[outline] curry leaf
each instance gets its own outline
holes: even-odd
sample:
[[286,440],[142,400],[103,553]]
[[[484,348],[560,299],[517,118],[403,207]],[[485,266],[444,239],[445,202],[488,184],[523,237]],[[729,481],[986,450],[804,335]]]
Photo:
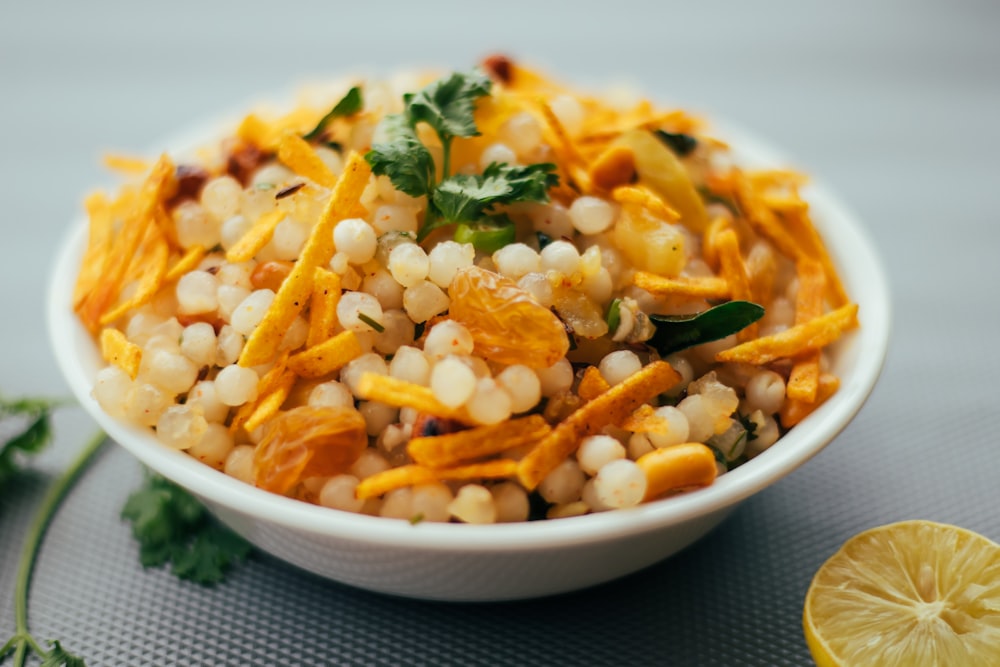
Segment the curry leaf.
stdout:
[[700,344],[721,339],[739,331],[759,320],[764,314],[764,308],[757,304],[745,301],[730,301],[693,315],[670,316],[653,314],[648,317],[656,326],[656,333],[646,342],[664,356]]

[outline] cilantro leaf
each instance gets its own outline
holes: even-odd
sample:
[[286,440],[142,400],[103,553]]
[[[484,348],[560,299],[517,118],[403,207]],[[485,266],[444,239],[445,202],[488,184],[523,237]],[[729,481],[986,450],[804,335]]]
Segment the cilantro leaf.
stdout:
[[475,222],[481,219],[493,205],[517,202],[548,202],[548,189],[558,183],[555,164],[541,163],[525,166],[491,163],[481,175],[458,174],[441,182],[433,194],[433,201],[437,209],[448,222]]
[[317,124],[315,128],[303,136],[306,141],[311,142],[315,141],[321,137],[326,125],[335,118],[349,116],[359,112],[363,106],[363,100],[360,87],[354,86],[345,95]]
[[27,424],[21,431],[11,435],[4,434],[5,439],[0,446],[0,486],[17,471],[16,454],[35,454],[45,447],[52,438],[51,415],[53,409],[62,405],[64,401],[30,398],[7,400],[0,398],[0,419],[4,420],[12,418],[21,420]]
[[467,137],[479,135],[474,118],[475,100],[490,93],[492,83],[491,79],[478,70],[467,73],[453,73],[450,77],[433,82],[418,92],[404,95],[404,101],[411,124],[415,126],[419,122],[425,122],[435,130],[444,145],[453,137]]
[[214,521],[195,497],[159,475],[149,475],[144,486],[130,495],[121,513],[123,519],[131,521],[133,534],[139,543],[141,564],[145,567],[155,567],[171,562],[173,573],[182,579],[208,585],[221,582],[231,566],[246,559],[252,550],[251,546],[242,538]]
[[40,667],[86,667],[85,661],[63,649],[59,641],[50,639],[49,643],[51,648],[45,655]]
[[429,194],[432,190],[435,171],[434,161],[429,151],[420,141],[414,129],[404,114],[387,115],[381,122],[386,138],[384,143],[375,144],[365,156],[374,174],[388,176],[395,188],[414,197],[418,197]]

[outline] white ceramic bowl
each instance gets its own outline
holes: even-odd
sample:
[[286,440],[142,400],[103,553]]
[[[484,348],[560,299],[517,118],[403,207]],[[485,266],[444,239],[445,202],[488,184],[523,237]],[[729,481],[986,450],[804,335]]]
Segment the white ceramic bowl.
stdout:
[[[886,278],[871,243],[858,221],[821,185],[811,185],[806,192],[817,224],[839,268],[849,294],[859,303],[861,328],[849,334],[836,345],[833,369],[843,381],[839,391],[770,449],[702,490],[629,509],[556,520],[483,526],[424,522],[419,524],[336,511],[268,493],[235,480],[182,453],[160,445],[148,430],[119,422],[104,413],[90,395],[95,375],[102,364],[96,345],[76,319],[69,302],[86,238],[86,221],[75,221],[59,251],[48,297],[48,318],[51,341],[59,364],[74,394],[107,433],[146,465],[198,496],[213,514],[265,552],[318,575],[361,588],[415,598],[461,601],[507,600],[557,594],[609,581],[653,564],[690,545],[714,528],[743,500],[783,478],[821,450],[850,422],[871,392],[880,373],[889,341],[890,307]],[[715,126],[714,133],[730,142],[739,161],[752,166],[786,166],[792,163],[744,132]]]

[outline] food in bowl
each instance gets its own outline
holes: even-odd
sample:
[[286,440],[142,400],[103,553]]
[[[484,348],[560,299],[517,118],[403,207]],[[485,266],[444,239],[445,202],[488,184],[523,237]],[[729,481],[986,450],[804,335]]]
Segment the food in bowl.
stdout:
[[857,312],[812,221],[800,173],[742,168],[699,118],[641,100],[608,99],[579,93],[504,58],[492,58],[470,73],[361,82],[337,93],[332,111],[306,104],[279,116],[252,112],[219,140],[178,159],[165,155],[150,165],[121,157],[109,161],[123,173],[139,172],[115,194],[87,198],[91,230],[72,301],[79,319],[99,342],[107,366],[97,373],[93,396],[109,415],[153,430],[159,442],[264,490],[337,509],[408,520],[488,523],[564,517],[631,507],[702,487],[769,448],[838,389],[838,378],[828,371],[830,346],[857,324]]

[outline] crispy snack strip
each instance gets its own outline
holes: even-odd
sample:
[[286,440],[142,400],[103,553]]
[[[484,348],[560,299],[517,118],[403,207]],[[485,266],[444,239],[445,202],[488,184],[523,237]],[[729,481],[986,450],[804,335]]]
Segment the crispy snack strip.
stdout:
[[238,408],[233,415],[229,428],[230,432],[234,433],[239,430],[267,397],[271,393],[280,387],[287,367],[288,353],[281,354],[272,368],[257,382],[257,397],[253,400],[249,401]]
[[159,291],[164,281],[167,271],[167,264],[169,256],[169,248],[166,240],[161,233],[157,231],[156,237],[151,243],[144,247],[139,260],[143,270],[134,294],[128,300],[121,303],[101,316],[100,321],[101,325],[106,325],[115,321],[133,309],[149,302]]
[[169,283],[177,280],[185,274],[195,269],[206,255],[206,249],[200,245],[196,245],[190,247],[167,271],[163,278],[164,283]]
[[458,432],[435,436],[418,437],[411,439],[407,445],[407,451],[415,462],[428,467],[439,468],[451,466],[489,456],[539,440],[552,430],[540,415],[532,415],[492,425],[478,427]]
[[248,367],[268,362],[274,355],[286,331],[304,307],[312,292],[315,269],[328,263],[334,253],[332,231],[337,222],[356,206],[371,174],[368,164],[360,154],[352,153],[318,222],[314,225],[303,249],[291,273],[283,282],[265,317],[250,336],[240,356],[239,364]]
[[532,490],[577,447],[582,438],[596,433],[606,426],[623,423],[639,406],[666,391],[680,380],[680,376],[666,361],[654,361],[622,382],[585,404],[560,423],[518,463],[518,476],[525,489]]
[[[804,259],[797,262],[798,285],[795,320],[796,324],[804,324],[821,315],[823,311],[826,279],[823,266],[815,260]],[[805,353],[796,359],[789,376],[786,392],[789,399],[813,403],[816,399],[818,385],[820,350],[814,350]]]
[[298,135],[292,132],[286,132],[282,137],[278,149],[278,159],[296,173],[326,188],[332,188],[337,181],[337,177],[316,153],[312,146]]
[[[724,229],[718,233],[714,239],[722,275],[729,287],[732,300],[752,301],[752,296],[748,272],[740,250],[738,237],[733,229]],[[757,337],[758,329],[758,324],[754,322],[740,331],[737,336],[740,341],[752,340]]]
[[597,366],[588,366],[584,371],[583,375],[579,384],[577,391],[578,396],[585,401],[590,401],[610,389],[610,385],[601,374]]
[[287,215],[285,211],[278,209],[262,214],[243,235],[226,253],[226,261],[233,263],[244,262],[253,258],[272,238],[276,227]]
[[413,464],[389,469],[366,478],[360,482],[355,492],[356,497],[362,500],[381,496],[390,491],[401,488],[440,481],[457,480],[500,479],[513,477],[517,470],[517,462],[510,459],[498,459],[484,462],[446,468],[435,469]]
[[274,387],[264,395],[259,397],[256,403],[256,407],[243,424],[244,429],[248,432],[252,431],[274,416],[288,397],[297,379],[296,373],[289,368],[276,377]]
[[117,329],[104,328],[100,336],[100,346],[103,359],[127,372],[132,379],[136,379],[141,361],[142,353],[141,348],[128,340],[122,332]]
[[340,333],[319,344],[308,348],[292,356],[289,360],[289,368],[303,378],[316,378],[332,373],[363,354],[363,350],[354,332],[349,330]]
[[456,410],[441,403],[435,398],[432,390],[426,387],[388,376],[371,373],[366,373],[361,376],[357,389],[357,397],[367,400],[379,401],[397,407],[409,407],[436,417],[451,419],[465,423],[470,423],[470,418],[464,410]]
[[655,408],[647,404],[643,404],[637,409],[620,425],[622,429],[636,433],[648,433],[667,434],[670,430],[669,421],[665,418],[655,414]]
[[716,277],[689,277],[667,278],[651,273],[643,271],[636,271],[633,277],[633,284],[657,296],[682,296],[712,299],[730,299],[730,285],[724,278]]
[[306,347],[311,348],[330,339],[337,321],[336,310],[341,294],[341,280],[339,275],[322,267],[316,267],[314,274],[314,283],[310,303],[309,327],[307,335]]
[[664,221],[673,222],[679,221],[681,217],[680,213],[671,207],[660,197],[644,186],[622,185],[612,190],[612,200],[624,205],[635,205],[646,210],[653,217]]
[[840,379],[832,374],[822,373],[819,378],[816,400],[811,403],[794,400],[786,400],[779,413],[781,424],[786,428],[790,428],[800,422],[830,397],[839,389]]
[[798,324],[782,332],[750,341],[717,353],[715,359],[720,362],[743,362],[758,365],[766,364],[777,359],[794,357],[807,351],[818,350],[836,340],[844,332],[857,326],[857,304],[850,303],[803,324]]

